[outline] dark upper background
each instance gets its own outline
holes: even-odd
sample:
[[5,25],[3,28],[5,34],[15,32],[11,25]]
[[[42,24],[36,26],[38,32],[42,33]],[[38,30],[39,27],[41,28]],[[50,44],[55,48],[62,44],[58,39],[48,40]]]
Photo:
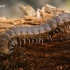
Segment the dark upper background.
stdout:
[[[23,13],[22,12],[18,7],[20,5],[31,5],[36,11],[38,7],[39,8],[40,8],[46,4],[50,4],[50,5],[54,6],[68,10],[70,10],[69,7],[70,9],[70,0],[0,0],[0,17],[4,17],[3,16],[7,18],[18,18],[23,17]],[[1,7],[1,6],[5,6],[6,7]]]

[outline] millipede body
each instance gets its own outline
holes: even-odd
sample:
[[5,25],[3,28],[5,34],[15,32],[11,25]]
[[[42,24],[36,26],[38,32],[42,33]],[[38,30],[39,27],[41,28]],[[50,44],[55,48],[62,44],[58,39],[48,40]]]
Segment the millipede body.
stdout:
[[[19,25],[14,25],[10,27],[4,29],[4,31],[1,31],[0,34],[0,53],[5,54],[9,54],[13,51],[11,51],[12,48],[18,46],[16,45],[20,45],[20,49],[22,45],[23,44],[24,45],[28,42],[30,44],[36,43],[37,44],[42,44],[43,46],[44,40],[45,39],[51,41],[53,41],[52,36],[60,32],[61,33],[70,33],[70,13],[63,10],[61,10],[51,6],[51,7],[49,6],[51,5],[46,5],[46,6],[42,8],[42,9],[37,11],[36,15],[32,16],[33,17],[38,18],[35,20],[39,20],[40,22],[39,23],[41,24],[37,25],[23,26],[23,24]],[[48,15],[48,14],[52,16],[51,17],[49,16]],[[50,8],[49,10],[46,8]],[[23,39],[23,43],[22,42]],[[40,21],[41,20],[43,21]],[[14,22],[15,24],[15,21]]]

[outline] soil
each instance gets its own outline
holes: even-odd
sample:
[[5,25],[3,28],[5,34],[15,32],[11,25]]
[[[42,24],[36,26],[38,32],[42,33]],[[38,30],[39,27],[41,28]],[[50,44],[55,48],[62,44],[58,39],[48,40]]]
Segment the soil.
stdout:
[[55,40],[48,42],[50,41],[46,41],[43,45],[39,44],[22,45],[21,49],[19,46],[14,48],[14,52],[9,55],[1,55],[0,58],[0,70],[70,70],[70,42],[69,38],[67,39],[64,39],[65,38],[66,38],[66,36],[65,34],[61,35],[53,36],[56,38],[59,36],[61,37],[61,36],[65,35],[63,38],[63,39],[64,40],[57,39],[59,40]]

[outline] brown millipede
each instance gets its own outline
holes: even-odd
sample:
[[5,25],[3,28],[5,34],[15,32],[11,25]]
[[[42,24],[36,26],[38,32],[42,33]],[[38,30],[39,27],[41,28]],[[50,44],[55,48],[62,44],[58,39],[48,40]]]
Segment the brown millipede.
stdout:
[[29,44],[32,43],[30,44],[36,43],[37,45],[37,43],[41,44],[39,43],[43,44],[43,38],[42,37],[44,34],[47,40],[51,40],[52,42],[52,37],[50,33],[51,32],[57,31],[62,32],[68,32],[69,34],[70,27],[69,23],[70,19],[70,13],[64,12],[65,13],[60,13],[55,15],[51,18],[43,22],[39,25],[35,25],[34,27],[34,25],[30,26],[19,26],[21,25],[17,26],[14,26],[10,28],[6,29],[4,33],[0,33],[0,52],[4,54],[9,54],[13,51],[10,51],[12,48],[18,45],[18,43],[17,38],[19,40],[20,44],[19,43],[21,49],[22,44],[21,40],[25,41],[24,42],[23,44],[25,45],[27,42],[28,40]]

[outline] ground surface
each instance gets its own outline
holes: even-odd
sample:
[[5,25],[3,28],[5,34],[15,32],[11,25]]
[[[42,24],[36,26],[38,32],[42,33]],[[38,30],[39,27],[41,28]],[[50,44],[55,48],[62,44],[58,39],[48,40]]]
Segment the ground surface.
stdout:
[[61,41],[60,40],[49,42],[44,43],[44,45],[34,45],[36,44],[30,45],[22,45],[22,48],[19,48],[19,46],[17,47],[15,47],[14,52],[12,54],[3,56],[4,57],[0,56],[0,70],[70,70],[70,40],[66,40],[66,39]]

